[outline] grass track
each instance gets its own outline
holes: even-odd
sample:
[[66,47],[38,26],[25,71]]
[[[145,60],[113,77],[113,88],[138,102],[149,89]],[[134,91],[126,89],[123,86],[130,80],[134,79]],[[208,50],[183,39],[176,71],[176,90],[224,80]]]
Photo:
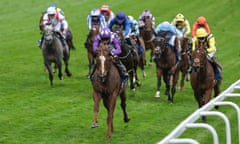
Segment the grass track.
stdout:
[[[82,143],[90,144],[95,143],[112,143],[116,144],[127,143],[131,144],[136,143],[142,144],[149,143],[155,143],[163,138],[183,120],[197,108],[189,83],[187,83],[183,93],[177,93],[175,97],[175,104],[169,105],[165,96],[157,100],[153,98],[156,87],[155,68],[146,68],[148,76],[142,80],[143,86],[137,90],[133,96],[131,91],[128,91],[128,105],[127,109],[131,120],[129,124],[124,124],[119,104],[117,103],[114,117],[115,131],[112,135],[112,139],[108,142],[105,141],[106,123],[106,111],[101,104],[99,116],[99,127],[96,129],[90,129],[93,113],[92,89],[90,83],[85,76],[88,72],[86,50],[82,47],[87,34],[86,17],[90,10],[95,7],[99,7],[103,4],[108,4],[113,8],[114,12],[123,11],[137,18],[144,9],[150,9],[156,17],[156,24],[166,20],[170,21],[178,12],[182,12],[189,20],[191,24],[198,16],[202,15],[206,16],[217,42],[217,57],[222,64],[224,69],[223,76],[222,90],[226,89],[229,85],[240,78],[239,65],[240,67],[239,30],[239,19],[240,13],[239,9],[240,1],[236,0],[204,1],[196,0],[194,1],[182,0],[180,4],[178,0],[160,1],[156,0],[148,1],[128,1],[124,0],[120,1],[105,0],[101,1],[93,0],[56,0],[55,3],[64,10],[66,16],[69,23],[73,30],[74,40],[77,50],[72,52],[70,64],[70,68],[73,74],[71,78],[64,77],[64,81],[59,81],[55,75],[54,86],[50,88],[47,74],[43,72],[43,68],[41,51],[37,47],[37,41],[40,37],[38,26],[39,17],[42,11],[46,9],[50,2],[45,0],[40,1],[30,0],[14,1],[0,0],[0,15],[1,26],[0,40],[1,46],[0,51],[1,55],[0,62],[1,63],[0,74],[0,143],[22,143],[26,144],[39,143],[47,143],[52,144],[67,143],[71,144]],[[196,134],[192,130],[188,130],[184,135],[196,138],[203,143],[211,143],[212,139],[211,135],[207,132],[203,130]],[[237,143],[237,131],[234,125],[237,125],[236,114],[231,108],[221,108],[220,111],[227,111],[227,115],[233,120],[232,129],[233,134],[232,143]],[[224,128],[218,128],[224,123],[217,118],[210,118],[208,123],[213,123],[220,135],[220,142],[225,143]],[[240,100],[234,100],[240,106]]]

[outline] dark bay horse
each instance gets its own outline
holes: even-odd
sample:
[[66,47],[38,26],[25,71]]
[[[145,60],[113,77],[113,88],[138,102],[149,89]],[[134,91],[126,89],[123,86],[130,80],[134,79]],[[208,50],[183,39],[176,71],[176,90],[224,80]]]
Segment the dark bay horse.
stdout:
[[152,26],[152,22],[150,18],[146,18],[144,22],[145,25],[139,29],[140,31],[140,37],[143,39],[146,52],[147,50],[151,50],[150,55],[150,65],[152,62],[153,50],[155,46],[154,45],[154,32]]
[[95,37],[99,34],[99,26],[98,24],[94,24],[93,26],[92,24],[92,29],[90,30],[88,35],[87,40],[85,47],[87,48],[87,52],[89,64],[89,72],[88,76],[89,75],[91,74],[91,70],[95,63],[95,60],[94,60],[96,56],[95,55],[93,52],[93,48],[92,48]]
[[[66,41],[69,48],[69,50],[75,50],[76,49],[73,43],[73,37],[71,28],[69,27],[67,31],[66,32]],[[39,28],[42,34],[44,25],[43,22],[43,17],[45,13],[46,12],[42,12],[42,15],[40,16],[39,23]]]
[[92,83],[94,92],[93,91],[94,107],[94,114],[93,119],[92,128],[94,128],[98,126],[98,120],[97,120],[99,109],[99,104],[101,99],[103,99],[103,103],[108,112],[107,117],[107,127],[106,140],[110,139],[111,132],[115,131],[114,130],[113,123],[113,117],[117,96],[120,95],[121,101],[121,107],[123,111],[124,117],[124,122],[128,122],[130,120],[128,117],[126,110],[126,83],[125,86],[121,87],[121,77],[116,67],[113,63],[112,61],[112,57],[110,55],[110,50],[107,44],[108,43],[101,43],[97,51],[96,61],[97,61],[96,71],[94,72],[93,77]]
[[179,38],[179,40],[174,42],[176,43],[175,44],[178,49],[180,49],[181,61],[180,61],[178,66],[177,69],[176,73],[179,74],[179,72],[181,72],[180,87],[180,91],[183,91],[184,83],[185,79],[186,80],[188,81],[187,77],[188,73],[188,70],[190,66],[190,62],[189,55],[190,53],[188,51],[188,38]]
[[[200,109],[203,105],[204,105],[210,101],[211,97],[212,90],[214,89],[214,97],[219,96],[217,95],[221,92],[220,91],[221,80],[217,80],[214,84],[214,70],[212,66],[207,57],[207,52],[205,48],[207,43],[198,41],[197,43],[196,41],[196,48],[193,52],[193,63],[192,68],[193,68],[190,79],[191,85],[194,92],[194,95]],[[206,117],[204,116],[203,115],[202,119],[205,123],[206,121]]]
[[[155,45],[154,54],[156,66],[157,82],[157,91],[155,97],[159,98],[160,96],[161,78],[163,77],[164,82],[166,87],[165,94],[168,95],[168,101],[172,103],[173,103],[174,97],[175,91],[176,93],[177,76],[178,76],[175,72],[176,58],[175,54],[172,48],[170,47],[165,38],[159,35],[158,35],[155,40]],[[171,89],[171,93],[170,91]]]
[[135,90],[135,85],[139,86],[140,85],[140,81],[139,81],[137,73],[137,69],[139,61],[139,57],[137,53],[133,53],[131,49],[135,49],[135,48],[126,43],[124,39],[123,32],[123,27],[118,25],[115,25],[113,29],[113,33],[114,31],[119,37],[121,45],[121,49],[122,51],[119,57],[122,63],[123,63],[127,70],[129,74],[130,78],[130,88],[131,90]]
[[[61,81],[63,79],[62,74],[62,59],[64,60],[65,66],[65,71],[67,75],[67,76],[71,76],[71,73],[68,68],[69,52],[70,51],[64,48],[63,48],[62,44],[59,38],[59,35],[55,32],[51,23],[47,23],[49,24],[44,25],[43,30],[43,37],[42,52],[44,60],[44,64],[47,69],[49,73],[50,86],[51,85],[53,85],[53,76],[51,64],[54,63],[55,63],[55,65],[58,70],[58,76]],[[68,48],[67,46],[66,48]]]

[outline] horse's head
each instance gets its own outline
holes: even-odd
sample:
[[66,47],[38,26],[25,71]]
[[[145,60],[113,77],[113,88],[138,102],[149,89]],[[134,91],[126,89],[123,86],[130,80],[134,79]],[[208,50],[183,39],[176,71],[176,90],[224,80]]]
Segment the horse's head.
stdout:
[[43,31],[43,35],[45,43],[47,44],[51,44],[53,40],[54,36],[53,38],[54,32],[54,31],[53,27],[51,23],[46,23],[48,24],[44,25]]
[[155,48],[154,48],[153,52],[156,58],[161,58],[162,54],[166,51],[166,39],[160,36],[157,36],[154,41]]
[[144,24],[144,30],[147,31],[152,31],[152,20],[149,18],[145,18],[144,21],[145,26]]
[[104,82],[105,82],[107,76],[110,68],[112,59],[110,55],[110,49],[108,47],[108,43],[104,41],[102,42],[101,42],[97,50],[97,54],[96,58],[97,64],[97,76],[99,81]]
[[90,37],[93,42],[94,40],[96,35],[98,35],[99,31],[99,25],[97,24],[93,24],[91,29],[90,32]]
[[195,72],[199,72],[200,69],[205,67],[205,66],[207,62],[207,50],[206,52],[205,48],[200,48],[202,47],[195,49],[195,51],[193,51],[193,56],[192,54],[193,58],[193,66],[192,64],[193,69]]
[[123,25],[114,25],[113,29],[113,33],[114,31],[118,36],[120,38],[120,42],[123,42],[124,38],[124,30]]

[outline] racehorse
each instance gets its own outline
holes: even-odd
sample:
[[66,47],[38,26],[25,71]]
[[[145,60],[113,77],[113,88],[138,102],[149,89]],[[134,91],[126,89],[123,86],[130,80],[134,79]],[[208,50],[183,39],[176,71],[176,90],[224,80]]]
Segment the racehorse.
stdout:
[[118,25],[115,25],[113,29],[113,33],[114,31],[119,37],[121,44],[121,49],[122,51],[120,55],[119,54],[119,58],[126,68],[129,74],[130,78],[130,88],[131,90],[135,90],[135,85],[139,86],[141,85],[139,79],[138,80],[137,69],[139,61],[139,58],[138,53],[134,52],[134,53],[132,52],[134,48],[135,49],[132,45],[127,44],[124,39],[123,31],[123,27]]
[[58,70],[58,76],[61,81],[63,79],[62,74],[62,59],[64,60],[65,66],[65,71],[67,75],[67,76],[71,76],[71,73],[68,68],[69,52],[68,47],[64,48],[63,47],[61,42],[59,38],[59,35],[55,32],[51,23],[47,23],[43,28],[43,38],[42,51],[44,60],[44,64],[47,69],[49,73],[49,78],[51,87],[53,84],[53,77],[51,64],[54,63],[55,63],[55,65]]
[[[66,32],[66,41],[70,51],[71,50],[73,49],[74,51],[76,49],[73,43],[73,38],[72,31],[70,27],[69,26]],[[39,23],[39,28],[42,34],[44,25],[43,22],[43,17],[45,13],[46,12],[42,12],[42,15],[40,16]],[[63,30],[62,28],[61,30]]]
[[[173,103],[174,97],[174,95],[176,91],[176,87],[178,76],[175,72],[176,58],[175,54],[173,50],[169,44],[167,42],[165,38],[159,35],[158,35],[155,40],[155,44],[154,55],[156,65],[157,81],[157,91],[155,97],[159,98],[160,96],[161,78],[163,77],[164,82],[166,87],[165,94],[168,95],[168,101],[171,103]],[[170,91],[171,89],[171,93]]]
[[154,47],[155,47],[154,44],[154,38],[155,38],[153,29],[152,28],[152,22],[150,18],[146,18],[144,22],[145,25],[139,29],[140,31],[140,37],[143,39],[146,52],[147,50],[151,50],[150,55],[150,64],[152,63],[152,59]]
[[[212,66],[207,57],[207,52],[205,48],[207,44],[207,42],[202,42],[198,41],[197,43],[196,41],[196,48],[193,52],[193,58],[192,71],[190,79],[191,85],[194,92],[194,95],[200,109],[203,105],[204,105],[210,101],[211,97],[212,90],[214,89],[214,97],[219,96],[217,95],[221,92],[220,91],[221,80],[216,80],[214,84],[214,70]],[[206,121],[206,117],[204,116],[203,115],[202,119],[205,123]],[[217,108],[219,107],[214,107]]]
[[187,78],[188,72],[188,70],[190,66],[189,60],[188,43],[188,39],[186,38],[179,38],[179,40],[177,41],[175,41],[175,47],[176,45],[177,49],[180,49],[181,60],[178,65],[177,70],[176,74],[177,73],[178,75],[180,71],[181,72],[180,89],[180,91],[183,91],[184,83],[185,80],[189,80],[187,79],[188,77]]
[[110,50],[107,43],[102,42],[97,50],[96,62],[96,69],[93,75],[92,85],[94,90],[93,94],[94,104],[94,111],[93,122],[91,127],[94,128],[98,126],[98,122],[97,120],[99,109],[99,104],[101,99],[103,99],[103,103],[108,112],[107,117],[107,128],[106,139],[109,140],[111,134],[114,130],[113,123],[113,115],[117,98],[118,95],[120,95],[121,101],[121,107],[123,111],[124,117],[124,122],[128,122],[130,120],[128,117],[126,110],[126,85],[121,87],[121,77],[116,67],[113,63],[112,61],[112,57],[110,55]]
[[93,46],[93,43],[96,36],[98,35],[99,31],[99,25],[95,24],[91,26],[93,27],[92,28],[89,32],[87,40],[85,47],[87,48],[88,57],[89,65],[89,73],[88,75],[92,74],[91,73],[92,68],[93,70],[92,66],[93,67],[95,63],[94,61],[95,57],[92,46]]

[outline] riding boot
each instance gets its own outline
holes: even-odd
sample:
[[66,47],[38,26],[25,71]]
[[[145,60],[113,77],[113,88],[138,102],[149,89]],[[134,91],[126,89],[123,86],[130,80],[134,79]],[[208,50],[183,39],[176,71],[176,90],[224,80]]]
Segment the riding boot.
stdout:
[[122,78],[122,82],[124,83],[127,82],[128,78],[128,74],[125,67],[122,63],[118,58],[117,59],[116,57],[114,62],[118,69],[120,73]]
[[212,60],[212,64],[214,69],[215,75],[215,80],[223,79],[222,78],[222,73],[221,75],[222,67],[221,66],[214,57],[210,60]]
[[181,60],[181,58],[179,50],[174,46],[174,51],[176,55],[176,59],[177,59],[176,65],[178,65]]
[[93,75],[95,71],[96,67],[96,65],[94,64],[91,65],[90,73],[88,78],[92,81],[93,79]]
[[43,34],[41,38],[38,42],[38,46],[41,50],[42,47],[43,39]]
[[84,45],[86,49],[88,45],[89,37],[90,37],[88,33],[87,38],[84,44]]

